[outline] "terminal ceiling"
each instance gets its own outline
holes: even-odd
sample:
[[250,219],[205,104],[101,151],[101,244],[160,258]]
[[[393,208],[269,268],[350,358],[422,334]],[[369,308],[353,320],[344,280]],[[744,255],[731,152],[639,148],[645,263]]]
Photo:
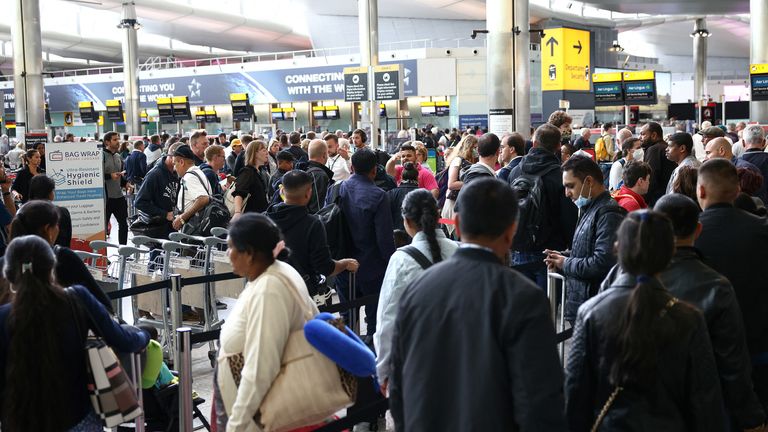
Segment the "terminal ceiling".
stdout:
[[[134,0],[139,21],[144,26],[139,32],[140,54],[142,61],[150,57],[171,57],[186,59],[238,55],[248,52],[273,52],[309,49],[313,47],[312,31],[338,32],[347,46],[357,45],[357,28],[336,28],[307,24],[332,16],[357,16],[357,0],[215,0]],[[561,0],[531,0],[531,18],[534,23],[547,18],[556,18],[582,24],[618,28],[621,42],[629,54],[651,57],[663,55],[691,55],[690,34],[695,17],[708,16],[708,26],[713,35],[709,42],[709,56],[747,57],[749,43],[748,0],[646,0],[642,2],[629,2],[622,0],[591,0],[584,2]],[[114,27],[120,19],[121,0],[40,0],[44,50],[47,69],[85,67],[82,61],[120,63],[122,31]],[[477,21],[477,29],[484,28],[485,0],[379,0],[379,15],[383,18]],[[10,21],[13,13],[0,15],[0,45],[0,67],[6,75],[11,67]],[[379,40],[384,43],[398,40]],[[327,45],[314,48],[333,48]]]

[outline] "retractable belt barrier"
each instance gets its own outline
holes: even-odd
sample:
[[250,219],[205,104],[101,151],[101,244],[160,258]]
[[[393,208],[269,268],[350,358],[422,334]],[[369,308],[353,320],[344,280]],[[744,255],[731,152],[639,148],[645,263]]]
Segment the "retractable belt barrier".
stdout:
[[[180,385],[180,430],[186,431],[191,430],[192,421],[191,398],[191,347],[197,344],[219,339],[221,329],[191,334],[190,328],[180,327],[176,329],[179,336],[178,353],[180,379],[188,385]],[[357,424],[371,418],[374,414],[385,411],[389,405],[388,399],[383,399],[369,405],[345,417],[318,428],[315,432],[340,432],[352,428]],[[173,281],[170,279],[108,293],[108,297],[113,300],[163,289],[172,289]],[[342,303],[319,307],[320,312],[336,313],[365,306],[377,299],[377,295],[371,295]],[[192,285],[240,278],[233,273],[226,273],[180,279],[179,289],[186,285]],[[556,343],[561,344],[573,335],[573,327],[559,332],[556,336]]]

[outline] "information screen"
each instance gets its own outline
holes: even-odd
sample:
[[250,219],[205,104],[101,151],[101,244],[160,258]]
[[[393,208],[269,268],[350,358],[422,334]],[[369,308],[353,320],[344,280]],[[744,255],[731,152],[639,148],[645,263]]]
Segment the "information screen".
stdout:
[[619,106],[624,105],[624,100],[621,82],[608,82],[604,83],[594,83],[595,106],[612,106],[617,105]]
[[762,74],[760,75],[751,75],[751,93],[753,101],[761,101],[768,100],[768,74]]
[[625,80],[624,85],[625,104],[657,104],[655,81],[632,81],[626,82]]

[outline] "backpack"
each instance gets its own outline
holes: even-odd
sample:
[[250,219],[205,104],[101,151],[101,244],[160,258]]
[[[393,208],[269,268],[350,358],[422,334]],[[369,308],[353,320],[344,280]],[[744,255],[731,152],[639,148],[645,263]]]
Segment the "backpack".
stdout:
[[428,269],[433,263],[420,251],[414,246],[409,245],[403,247],[398,250],[400,250],[407,254],[417,262],[421,267],[424,270]]
[[326,233],[327,241],[331,254],[332,258],[337,259],[345,258],[350,256],[353,249],[352,237],[349,229],[349,225],[343,211],[341,203],[341,187],[343,183],[333,184],[328,193],[332,195],[328,204],[320,209],[316,214],[324,226]]
[[610,139],[606,140],[605,135],[599,138],[596,142],[594,148],[595,152],[595,156],[596,162],[608,161],[611,159],[611,155],[609,151],[607,141],[610,141]]
[[[231,218],[231,214],[221,195],[209,195],[209,203],[185,223],[180,231],[185,234],[196,236],[211,236],[211,229],[215,227],[227,228]],[[192,172],[201,183],[206,191],[210,189],[205,185],[208,183],[207,179],[201,177],[196,172]],[[182,189],[182,204],[184,201],[184,189]]]
[[397,185],[393,177],[387,174],[383,165],[378,164],[377,167],[376,177],[374,179],[374,184],[378,187],[385,191],[388,191],[396,188]]
[[439,192],[438,197],[438,208],[443,208],[446,198],[449,174],[448,176],[448,169],[446,168],[436,174],[435,178],[437,183]]
[[549,173],[560,169],[560,165],[554,165],[538,175],[528,174],[523,174],[509,181],[510,187],[515,191],[519,207],[518,230],[514,240],[513,250],[520,251],[540,251],[543,246],[539,235],[542,231],[548,216],[545,203],[543,177]]

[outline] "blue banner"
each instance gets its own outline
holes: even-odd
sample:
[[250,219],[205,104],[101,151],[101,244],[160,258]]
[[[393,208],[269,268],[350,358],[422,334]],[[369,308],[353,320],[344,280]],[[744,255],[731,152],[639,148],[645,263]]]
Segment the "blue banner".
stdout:
[[[155,108],[157,97],[188,96],[190,105],[224,105],[230,103],[229,98],[230,93],[248,93],[252,104],[330,100],[344,98],[343,68],[354,65],[337,65],[319,67],[254,71],[228,72],[213,74],[192,74],[185,76],[162,78],[140,78],[140,107],[145,108]],[[97,110],[104,110],[106,100],[124,98],[123,81],[106,81],[93,83],[45,84],[45,96],[51,112],[77,111],[78,103],[82,101],[93,101]],[[404,70],[404,93],[405,97],[417,95],[417,60],[406,60],[399,62],[387,62],[383,64],[402,63]],[[2,89],[5,111],[14,110],[13,89]]]

